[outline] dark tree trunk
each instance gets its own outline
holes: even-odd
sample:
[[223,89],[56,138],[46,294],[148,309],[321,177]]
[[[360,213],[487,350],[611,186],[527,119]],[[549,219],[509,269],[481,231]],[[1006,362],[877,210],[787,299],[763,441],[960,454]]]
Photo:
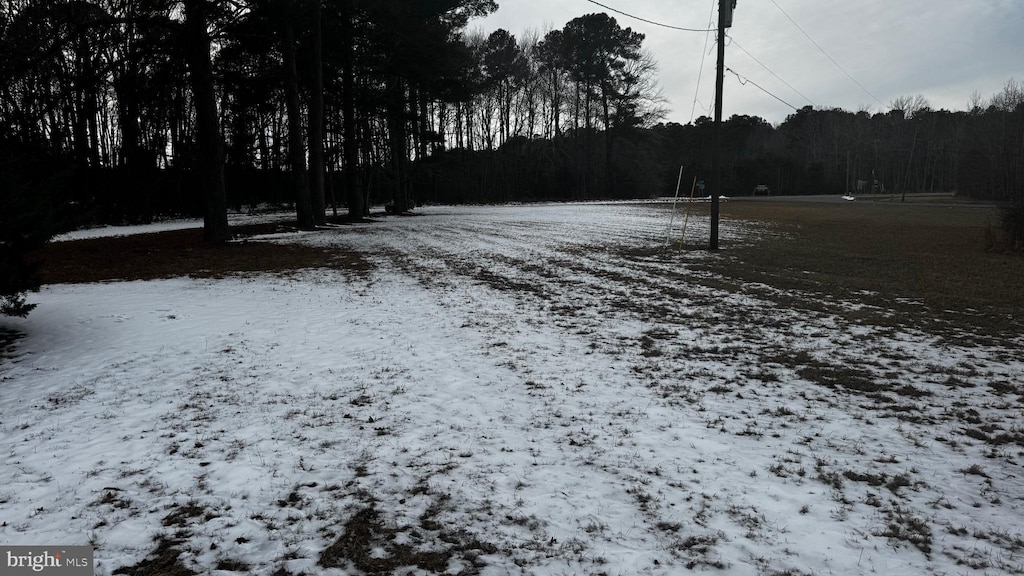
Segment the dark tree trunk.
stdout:
[[132,209],[128,217],[150,223],[152,219],[148,186],[142,181],[148,162],[141,146],[141,130],[139,124],[140,110],[138,88],[139,83],[137,67],[130,53],[124,71],[118,81],[119,121],[121,128],[122,144],[120,162],[126,173],[126,179],[130,194],[135,195],[131,200]]
[[419,158],[425,158],[428,153],[428,148],[431,142],[433,135],[432,116],[429,111],[427,96],[424,91],[420,91],[417,99],[420,134],[419,140],[420,144]]
[[455,144],[456,148],[464,148],[463,131],[463,118],[462,111],[463,107],[461,103],[456,103],[454,112],[455,124],[454,128],[455,132]]
[[560,119],[561,105],[561,98],[560,87],[558,84],[558,76],[557,72],[553,72],[553,87],[552,102],[554,126],[554,132],[556,139],[561,137]]
[[220,135],[213,73],[210,57],[210,39],[207,27],[207,5],[205,0],[186,0],[185,5],[185,26],[187,37],[187,55],[190,72],[190,79],[196,111],[197,171],[204,200],[204,240],[213,243],[224,242],[231,238],[228,224],[225,186],[223,146]]
[[347,200],[350,220],[362,220],[365,213],[362,188],[359,182],[358,139],[356,131],[354,61],[354,34],[353,25],[354,13],[352,0],[344,0],[342,20],[343,48],[343,76],[342,81],[343,133],[344,139],[342,143]]
[[473,121],[474,107],[471,102],[466,104],[465,111],[466,109],[466,147],[470,152],[474,151],[474,123]]
[[90,164],[91,156],[87,114],[85,102],[86,98],[83,92],[76,88],[75,101],[75,113],[74,122],[72,126],[74,156],[75,164],[80,167],[85,167]]
[[[94,167],[99,167],[101,164],[100,130],[98,125],[99,117],[99,97],[98,88],[95,83],[91,83],[86,92],[84,107],[86,114],[90,137],[90,145],[89,149],[90,157],[90,161]],[[93,65],[90,62],[90,71]]]
[[285,76],[286,92],[286,109],[288,125],[288,135],[289,161],[293,183],[293,189],[296,206],[298,226],[303,229],[314,229],[316,224],[313,212],[313,206],[307,178],[307,171],[303,141],[302,123],[294,31],[291,12],[294,7],[287,1],[278,3],[281,8],[280,21],[282,35],[281,44]]
[[602,83],[602,109],[605,128],[605,184],[604,189],[606,196],[610,197],[614,191],[614,183],[613,181],[614,173],[612,164],[613,160],[613,130],[611,124],[607,83]]
[[312,42],[313,51],[312,74],[312,83],[310,99],[309,122],[309,185],[314,223],[320,225],[325,224],[324,161],[324,140],[323,136],[324,114],[322,56],[322,13],[321,0],[313,0]]
[[412,138],[412,149],[415,154],[414,159],[419,160],[423,158],[419,155],[422,139],[422,119],[419,117],[417,103],[418,97],[417,95],[418,91],[416,87],[410,86],[408,93],[407,107],[409,123],[409,133]]
[[369,216],[370,212],[372,187],[374,179],[373,167],[383,165],[383,157],[374,142],[369,115],[364,115],[356,119],[358,128],[357,139],[360,143],[359,152],[363,158],[360,165],[370,168],[363,176],[360,189],[363,196],[364,215]]
[[81,166],[91,165],[94,169],[100,167],[100,149],[97,119],[98,113],[98,94],[94,74],[93,55],[86,40],[83,36],[75,43],[77,76],[74,82],[74,119],[71,127],[76,163]]
[[388,102],[388,128],[393,182],[392,199],[395,212],[400,213],[408,212],[409,207],[406,186],[407,175],[406,170],[406,159],[407,153],[405,116],[406,112],[404,82],[396,77],[391,79],[391,84]]

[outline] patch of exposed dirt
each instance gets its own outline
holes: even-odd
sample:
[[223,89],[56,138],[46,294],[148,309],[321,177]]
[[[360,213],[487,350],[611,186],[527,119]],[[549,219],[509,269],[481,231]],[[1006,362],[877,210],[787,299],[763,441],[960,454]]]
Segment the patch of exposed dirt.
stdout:
[[116,575],[122,574],[132,576],[196,576],[198,573],[191,570],[184,566],[179,559],[181,552],[171,540],[163,540],[158,543],[157,549],[147,558],[132,566],[126,566],[116,570],[112,573]]
[[148,280],[187,276],[205,278],[263,272],[286,273],[309,268],[328,268],[365,273],[371,266],[360,254],[349,251],[263,241],[252,238],[259,235],[295,230],[286,223],[233,227],[234,241],[223,244],[206,244],[202,238],[202,230],[195,229],[116,237],[49,243],[30,257],[39,265],[44,284],[80,283],[125,280]]
[[3,328],[0,328],[0,360],[11,357],[11,355],[15,350],[17,341],[25,335],[20,332]]
[[[354,514],[345,524],[343,534],[321,553],[318,564],[325,568],[355,568],[368,575],[384,575],[397,573],[402,568],[416,567],[429,573],[437,574],[448,573],[453,565],[462,568],[461,574],[476,574],[485,565],[479,557],[482,554],[494,554],[497,550],[492,544],[480,542],[461,533],[441,531],[435,538],[431,537],[440,527],[433,519],[430,510],[421,521],[421,526],[400,528],[386,525],[374,507],[370,506]],[[399,535],[411,543],[399,543],[396,539]]]

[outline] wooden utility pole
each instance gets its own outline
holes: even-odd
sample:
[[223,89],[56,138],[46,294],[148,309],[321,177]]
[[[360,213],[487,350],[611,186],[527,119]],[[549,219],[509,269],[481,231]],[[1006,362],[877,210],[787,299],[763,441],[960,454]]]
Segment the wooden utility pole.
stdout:
[[717,42],[717,61],[715,111],[712,146],[713,146],[711,171],[712,177],[711,206],[711,234],[709,246],[709,250],[717,250],[719,246],[719,222],[721,185],[722,181],[721,166],[721,128],[723,101],[725,42],[725,29],[731,27],[733,13],[737,0],[719,0],[719,12]]

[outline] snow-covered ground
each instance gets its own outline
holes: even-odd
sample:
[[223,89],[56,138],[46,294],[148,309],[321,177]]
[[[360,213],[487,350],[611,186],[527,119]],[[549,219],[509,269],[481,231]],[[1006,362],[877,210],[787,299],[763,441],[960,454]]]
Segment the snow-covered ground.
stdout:
[[[202,228],[204,220],[197,218],[174,218],[158,221],[150,224],[130,225],[105,225],[71,231],[57,235],[51,240],[55,242],[112,237],[121,237],[147,233],[153,233]],[[294,211],[275,208],[262,205],[253,210],[244,209],[240,212],[230,212],[228,215],[229,225],[236,226],[282,221],[294,216]],[[604,201],[579,202],[578,206],[593,205],[633,205],[674,203],[672,204],[683,205],[691,200],[687,198],[662,197],[646,200]],[[710,202],[710,197],[692,198],[693,203]],[[374,212],[384,212],[384,206],[374,206]],[[551,204],[533,204],[534,207]],[[721,197],[727,201],[728,197]],[[427,212],[433,208],[426,208]]]
[[[162,232],[202,228],[204,220],[195,218],[178,218],[158,221],[150,224],[115,226],[108,225],[82,229],[60,234],[54,237],[51,241],[58,242],[98,238],[130,236],[138,234]],[[233,212],[228,215],[229,225],[236,226],[278,221],[293,216],[294,212],[268,209],[262,209],[251,212]]]
[[[1024,574],[1024,430],[1020,428],[1024,374],[1021,340],[973,345],[878,321],[887,311],[813,294],[780,294],[771,286],[732,283],[708,271],[706,251],[662,252],[669,212],[664,205],[595,204],[423,209],[419,215],[309,233],[268,237],[267,242],[301,242],[363,252],[374,265],[370,272],[311,270],[291,275],[51,286],[31,298],[40,305],[27,320],[0,320],[0,326],[24,332],[0,367],[0,544],[94,544],[98,575],[140,562],[165,539],[196,572],[306,573],[597,574],[680,574],[688,569],[729,575]],[[732,243],[757,241],[759,226],[725,222],[722,233]],[[706,221],[689,221],[689,235],[706,237]]]

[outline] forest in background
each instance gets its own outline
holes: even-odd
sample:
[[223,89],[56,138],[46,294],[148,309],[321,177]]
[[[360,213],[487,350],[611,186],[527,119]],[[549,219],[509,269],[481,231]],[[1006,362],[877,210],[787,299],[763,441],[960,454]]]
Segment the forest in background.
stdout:
[[[390,211],[405,212],[419,203],[462,203],[650,197],[673,194],[681,165],[686,182],[709,176],[712,121],[704,116],[687,125],[664,122],[666,101],[658,87],[657,64],[643,46],[644,36],[601,12],[575,18],[558,30],[467,32],[468,23],[498,8],[493,0],[7,0],[0,9],[0,169],[3,261],[48,238],[56,228],[77,224],[149,222],[156,216],[203,215],[207,240],[228,240],[227,209],[266,204],[294,207],[299,227],[312,228],[340,210],[353,220],[366,216],[368,205],[387,203]],[[1009,225],[1018,240],[1024,233],[1024,87],[1012,79],[991,99],[975,95],[965,111],[932,110],[923,96],[897,98],[882,113],[803,107],[777,126],[755,116],[736,115],[723,122],[723,194],[744,195],[765,184],[775,194],[946,191],[977,198],[1013,201],[1018,218]],[[5,262],[4,281],[27,273]]]
[[[544,33],[466,32],[468,22],[497,8],[493,0],[317,0],[248,0],[243,2],[108,0],[57,2],[13,0],[0,9],[0,73],[9,80],[0,89],[0,137],[5,148],[46,159],[48,176],[65,170],[75,185],[63,194],[96,221],[144,222],[159,214],[202,214],[205,201],[198,175],[211,154],[222,156],[227,205],[288,204],[342,205],[392,202],[399,211],[421,202],[498,202],[520,200],[650,197],[672,193],[680,165],[688,176],[704,177],[710,163],[711,122],[705,116],[688,125],[664,124],[665,102],[658,87],[656,62],[642,47],[643,36],[604,14],[588,14]],[[723,123],[725,194],[741,195],[761,184],[780,194],[840,193],[866,191],[954,191],[977,198],[1010,199],[1021,195],[1024,157],[1024,89],[1014,79],[988,100],[976,95],[966,111],[931,110],[924,96],[897,98],[885,112],[801,108],[776,127],[758,117],[736,115]],[[216,143],[203,143],[202,109],[211,110]]]

